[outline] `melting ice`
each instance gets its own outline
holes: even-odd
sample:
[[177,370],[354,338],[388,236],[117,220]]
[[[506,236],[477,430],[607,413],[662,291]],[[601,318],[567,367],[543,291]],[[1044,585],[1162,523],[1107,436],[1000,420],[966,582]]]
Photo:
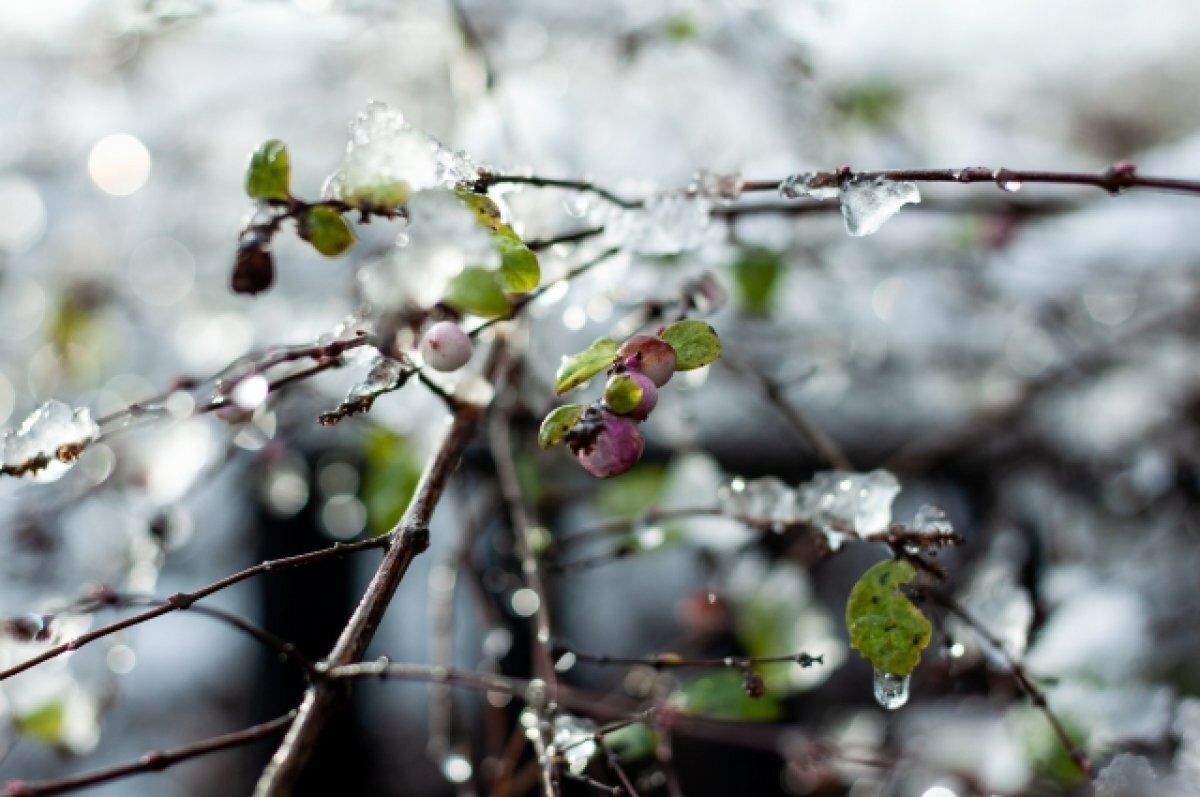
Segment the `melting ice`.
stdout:
[[911,182],[897,182],[881,177],[868,178],[855,177],[843,182],[840,190],[841,208],[846,230],[852,236],[866,236],[874,233],[906,204],[921,202],[921,197],[917,185]]
[[[46,402],[28,416],[15,432],[5,432],[0,440],[0,458],[5,472],[23,476],[27,471],[36,481],[54,481],[63,475],[83,448],[98,436],[100,430],[87,408],[74,409],[56,399]],[[38,465],[38,460],[44,460],[44,464]]]

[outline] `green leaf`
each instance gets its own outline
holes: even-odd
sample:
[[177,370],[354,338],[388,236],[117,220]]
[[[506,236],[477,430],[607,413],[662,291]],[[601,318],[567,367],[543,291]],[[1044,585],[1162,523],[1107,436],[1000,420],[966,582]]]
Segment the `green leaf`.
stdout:
[[672,694],[668,702],[688,712],[717,719],[736,720],[769,721],[780,717],[783,711],[780,703],[769,695],[758,698],[749,697],[743,689],[742,673],[734,668],[724,668],[703,675],[685,684]]
[[570,356],[565,356],[556,374],[555,390],[559,395],[576,387],[612,365],[619,345],[610,338],[600,338],[593,342],[586,350]]
[[473,212],[481,225],[493,232],[498,232],[502,227],[506,227],[499,206],[489,197],[483,194],[479,194],[469,190],[469,189],[455,189],[455,194],[462,204]]
[[585,410],[584,404],[567,404],[554,409],[544,419],[539,430],[538,441],[541,448],[549,448],[559,443],[569,430],[573,427]]
[[362,478],[361,496],[367,510],[369,530],[374,537],[388,532],[400,519],[414,494],[421,472],[421,463],[405,438],[383,431],[374,431],[364,441],[364,462]]
[[497,273],[478,267],[471,267],[465,269],[449,282],[443,301],[460,312],[488,318],[495,317],[507,317],[511,312],[511,305],[502,288]]
[[645,723],[637,722],[607,733],[604,737],[607,744],[618,757],[622,763],[632,763],[655,754],[657,747],[657,735]]
[[250,198],[264,200],[288,200],[290,193],[290,160],[287,148],[281,141],[273,139],[265,142],[252,154],[245,176],[245,189]]
[[780,253],[761,247],[748,247],[732,265],[732,270],[739,303],[745,312],[752,315],[763,315],[769,310],[779,278],[783,270],[783,260]]
[[60,702],[52,702],[44,705],[32,712],[16,719],[17,726],[21,733],[37,741],[45,743],[55,743],[61,739],[64,721],[64,705]]
[[691,370],[705,366],[717,359],[721,348],[720,340],[713,328],[705,322],[694,319],[685,319],[667,326],[659,336],[674,348],[677,356],[676,365],[677,372]]
[[330,207],[318,205],[309,209],[300,219],[300,236],[310,242],[315,249],[323,255],[330,257],[341,255],[355,243],[355,236],[349,224],[338,211]]
[[502,285],[506,291],[513,293],[527,293],[537,287],[541,279],[540,265],[536,255],[508,225],[502,225],[492,236],[493,242],[501,258],[500,273]]
[[851,591],[846,610],[846,619],[851,645],[878,670],[901,676],[910,674],[918,665],[922,650],[929,644],[932,630],[930,622],[899,588],[915,579],[916,571],[910,563],[900,560],[887,560],[877,564],[864,573]]
[[347,203],[361,209],[372,209],[391,210],[404,205],[414,192],[408,181],[400,179],[383,181],[343,187],[339,192],[341,199]]

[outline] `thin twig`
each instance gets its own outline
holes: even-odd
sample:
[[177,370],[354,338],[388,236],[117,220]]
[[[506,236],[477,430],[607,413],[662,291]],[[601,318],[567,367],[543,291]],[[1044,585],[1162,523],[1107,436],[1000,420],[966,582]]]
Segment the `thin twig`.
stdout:
[[718,360],[726,367],[740,374],[750,377],[757,385],[766,399],[804,438],[824,461],[839,470],[855,472],[854,466],[835,441],[809,420],[803,412],[787,399],[782,385],[776,380],[744,359],[735,358],[727,355]]
[[624,657],[582,652],[558,643],[557,650],[573,653],[578,661],[598,665],[619,666],[623,667],[644,666],[661,669],[704,668],[721,668],[726,667],[743,669],[756,665],[778,663],[795,663],[805,668],[823,663],[823,656],[805,653],[756,657],[734,656],[717,658],[685,659],[675,654],[662,654],[650,657]]
[[503,184],[522,184],[537,187],[545,187],[560,188],[594,194],[623,209],[634,209],[642,206],[642,201],[623,198],[610,190],[586,180],[551,178],[529,175],[502,174],[493,172],[483,172],[476,181],[475,187],[479,191],[485,191],[492,186]]
[[1000,639],[993,634],[982,622],[953,599],[941,593],[934,592],[929,594],[932,600],[964,623],[1001,656],[1014,680],[1035,706],[1043,713],[1063,747],[1082,774],[1090,779],[1093,771],[1092,763],[1084,750],[1072,741],[1061,720],[1050,707],[1045,695],[1021,664],[1008,650]]
[[617,778],[628,797],[640,797],[638,792],[621,765],[618,757],[606,741],[603,734],[597,733],[593,738],[604,756],[607,765]]
[[384,547],[389,544],[391,538],[380,537],[353,543],[338,543],[328,548],[299,555],[261,562],[194,591],[171,595],[164,604],[96,628],[70,640],[54,646],[31,658],[0,671],[0,682],[58,656],[75,651],[94,641],[175,611],[187,609],[197,601],[247,579],[272,571],[307,565],[327,559],[337,558],[349,553]]
[[298,713],[294,710],[287,714],[265,723],[239,731],[215,737],[173,750],[147,753],[134,761],[63,778],[38,782],[10,781],[6,783],[0,797],[41,797],[60,794],[88,788],[141,774],[161,771],[183,761],[220,751],[247,745],[268,737],[289,725]]

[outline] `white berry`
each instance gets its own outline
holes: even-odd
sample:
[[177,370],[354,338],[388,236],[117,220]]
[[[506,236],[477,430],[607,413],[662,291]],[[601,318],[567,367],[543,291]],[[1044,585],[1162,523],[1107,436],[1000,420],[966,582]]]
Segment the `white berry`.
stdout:
[[425,333],[420,343],[419,350],[425,363],[436,370],[446,372],[455,371],[467,363],[472,355],[473,345],[469,336],[455,323],[448,321],[442,321],[431,326]]

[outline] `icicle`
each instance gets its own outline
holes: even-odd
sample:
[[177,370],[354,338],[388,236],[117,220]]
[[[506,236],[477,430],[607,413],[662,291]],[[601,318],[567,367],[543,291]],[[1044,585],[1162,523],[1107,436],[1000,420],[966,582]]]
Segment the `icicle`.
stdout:
[[903,205],[922,201],[917,185],[911,182],[897,182],[881,177],[868,178],[854,177],[843,182],[840,189],[841,209],[847,232],[852,236],[860,237],[872,234],[880,229],[884,223],[897,213]]

